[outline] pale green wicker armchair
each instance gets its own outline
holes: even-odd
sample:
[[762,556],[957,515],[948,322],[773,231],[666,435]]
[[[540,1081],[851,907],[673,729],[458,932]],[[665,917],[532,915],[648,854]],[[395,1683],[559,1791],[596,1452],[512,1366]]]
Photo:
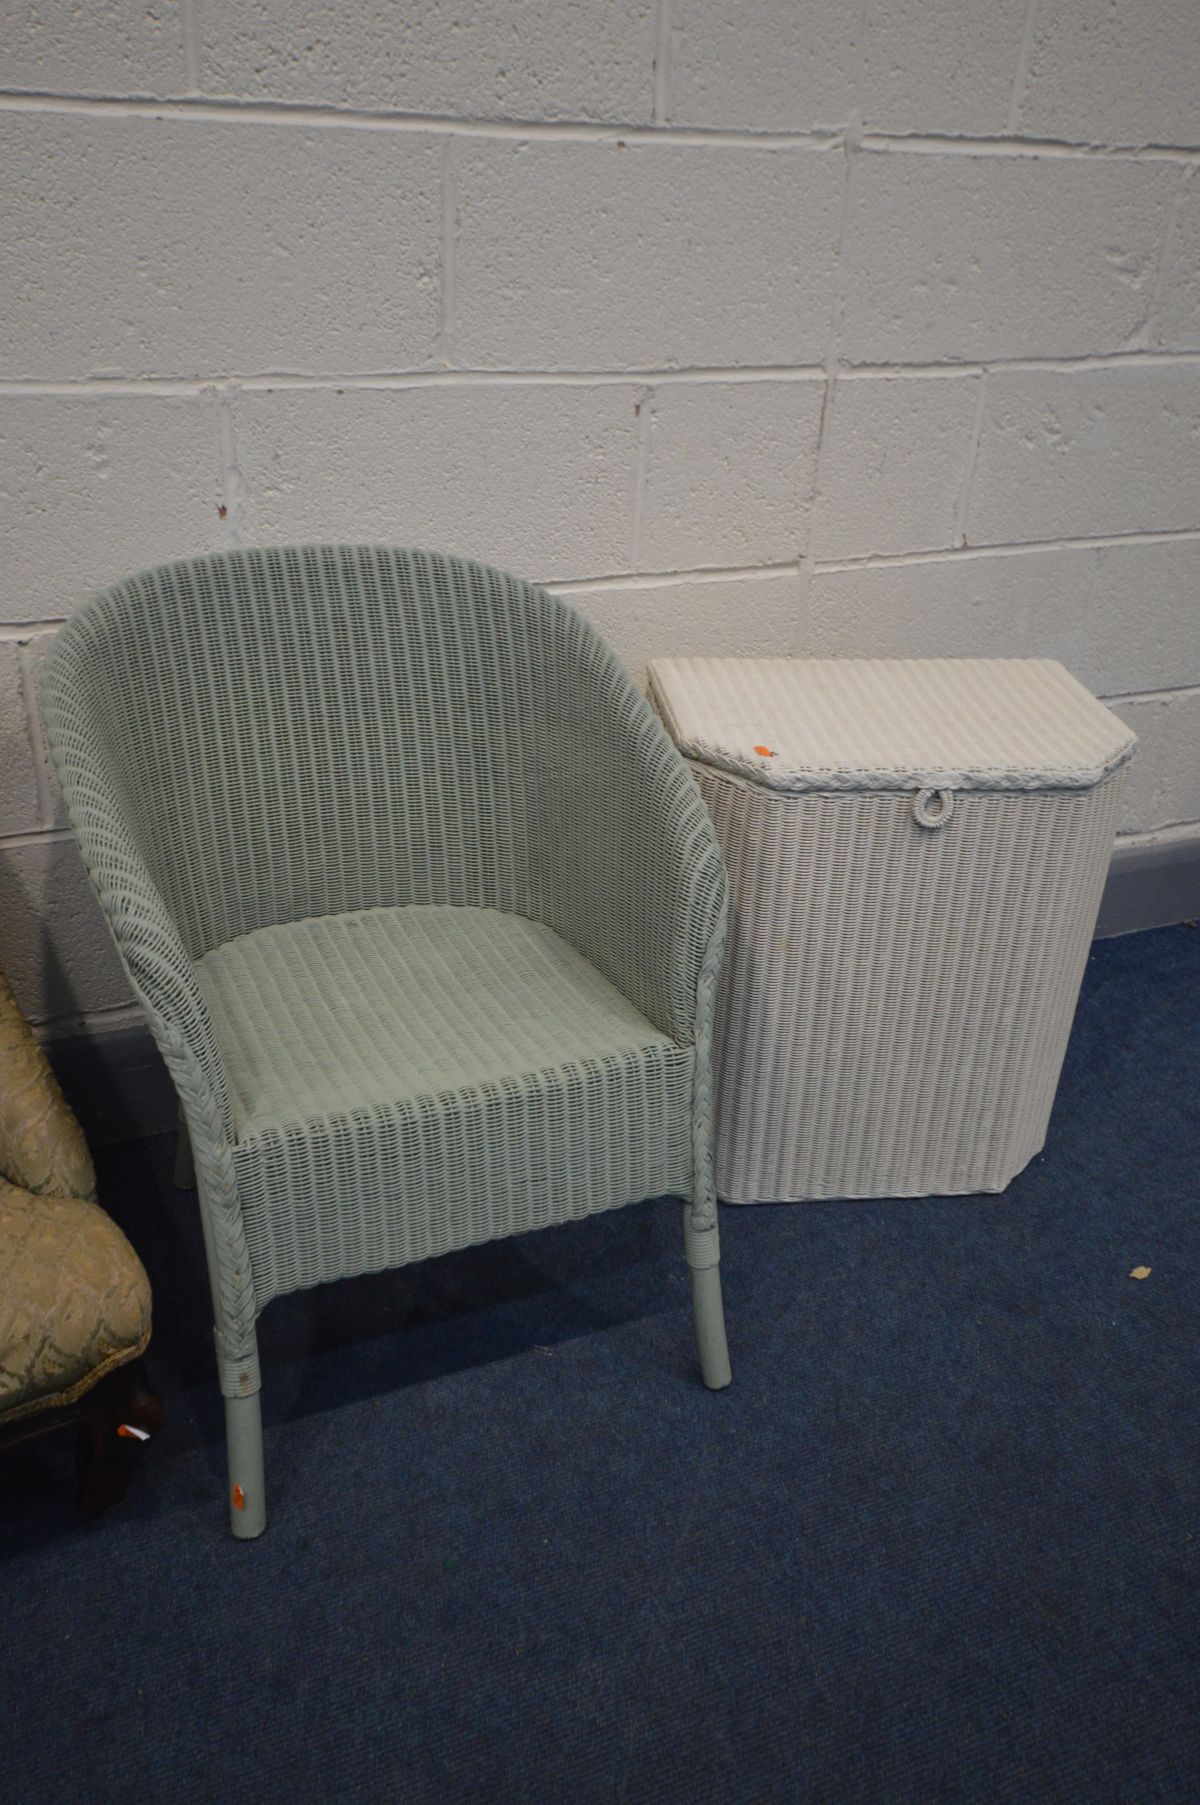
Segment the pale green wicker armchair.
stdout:
[[710,1147],[710,1029],[726,911],[723,867],[707,814],[684,764],[616,658],[578,614],[533,585],[444,555],[378,548],[320,546],[222,554],[144,572],[95,597],[59,633],[43,665],[44,714],[67,806],[96,893],[178,1091],[194,1158],[211,1285],[220,1383],[225,1399],[233,1533],[248,1538],[265,1526],[256,1318],[274,1296],[665,1193],[681,1196],[703,1379],[713,1389],[728,1383]]

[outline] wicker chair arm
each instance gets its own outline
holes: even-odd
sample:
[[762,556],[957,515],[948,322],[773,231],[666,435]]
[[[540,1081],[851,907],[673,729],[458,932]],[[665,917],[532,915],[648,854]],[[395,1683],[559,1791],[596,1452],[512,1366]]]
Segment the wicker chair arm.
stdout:
[[77,718],[77,702],[69,689],[59,692],[53,647],[43,667],[43,704],[59,782],[89,880],[110,929],[135,994],[145,1012],[154,1038],[177,1083],[183,1078],[198,1113],[193,1125],[191,1107],[187,1112],[194,1139],[218,1139],[211,1152],[222,1152],[232,1140],[232,1117],[227,1084],[208,1012],[195,980],[192,959],[138,845],[117,785],[92,742],[92,736]]

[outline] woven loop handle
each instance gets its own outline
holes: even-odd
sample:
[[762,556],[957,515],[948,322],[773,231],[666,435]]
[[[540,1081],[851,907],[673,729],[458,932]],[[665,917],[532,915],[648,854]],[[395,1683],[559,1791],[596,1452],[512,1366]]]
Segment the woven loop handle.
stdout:
[[914,799],[912,813],[917,824],[927,829],[939,829],[945,826],[953,815],[954,799],[952,791],[945,789],[926,789],[919,790]]

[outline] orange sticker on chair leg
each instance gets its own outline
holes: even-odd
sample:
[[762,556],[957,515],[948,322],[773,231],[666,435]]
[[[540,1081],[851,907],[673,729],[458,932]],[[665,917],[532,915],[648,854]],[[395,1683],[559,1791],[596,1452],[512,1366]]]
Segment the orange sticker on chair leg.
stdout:
[[234,1507],[238,1510],[244,1510],[245,1506],[245,1495],[243,1489],[240,1484],[235,1484],[232,1489],[232,1502]]

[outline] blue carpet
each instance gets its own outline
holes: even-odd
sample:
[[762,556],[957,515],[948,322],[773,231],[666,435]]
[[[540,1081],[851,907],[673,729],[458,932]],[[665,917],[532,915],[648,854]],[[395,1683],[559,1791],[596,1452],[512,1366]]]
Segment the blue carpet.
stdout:
[[103,1198],[140,1248],[157,1292],[152,1371],[170,1418],[123,1504],[95,1525],[73,1514],[66,1435],[8,1455],[0,1472],[0,1796],[6,1805],[167,1801],[530,1801],[811,1801],[813,1805],[1072,1800],[1082,1805],[1179,1805],[1200,1799],[1200,1614],[1197,1610],[1200,933],[1180,927],[1101,944],[1093,952],[1047,1148],[1002,1198],[783,1206],[722,1213],[734,1387],[709,1396],[696,1378],[676,1206],[661,1202],[274,1304],[262,1320],[270,1526],[261,1542],[240,1546],[227,1537],[220,1425],[194,1206],[170,1189],[167,1142],[110,1149],[102,1168]]

